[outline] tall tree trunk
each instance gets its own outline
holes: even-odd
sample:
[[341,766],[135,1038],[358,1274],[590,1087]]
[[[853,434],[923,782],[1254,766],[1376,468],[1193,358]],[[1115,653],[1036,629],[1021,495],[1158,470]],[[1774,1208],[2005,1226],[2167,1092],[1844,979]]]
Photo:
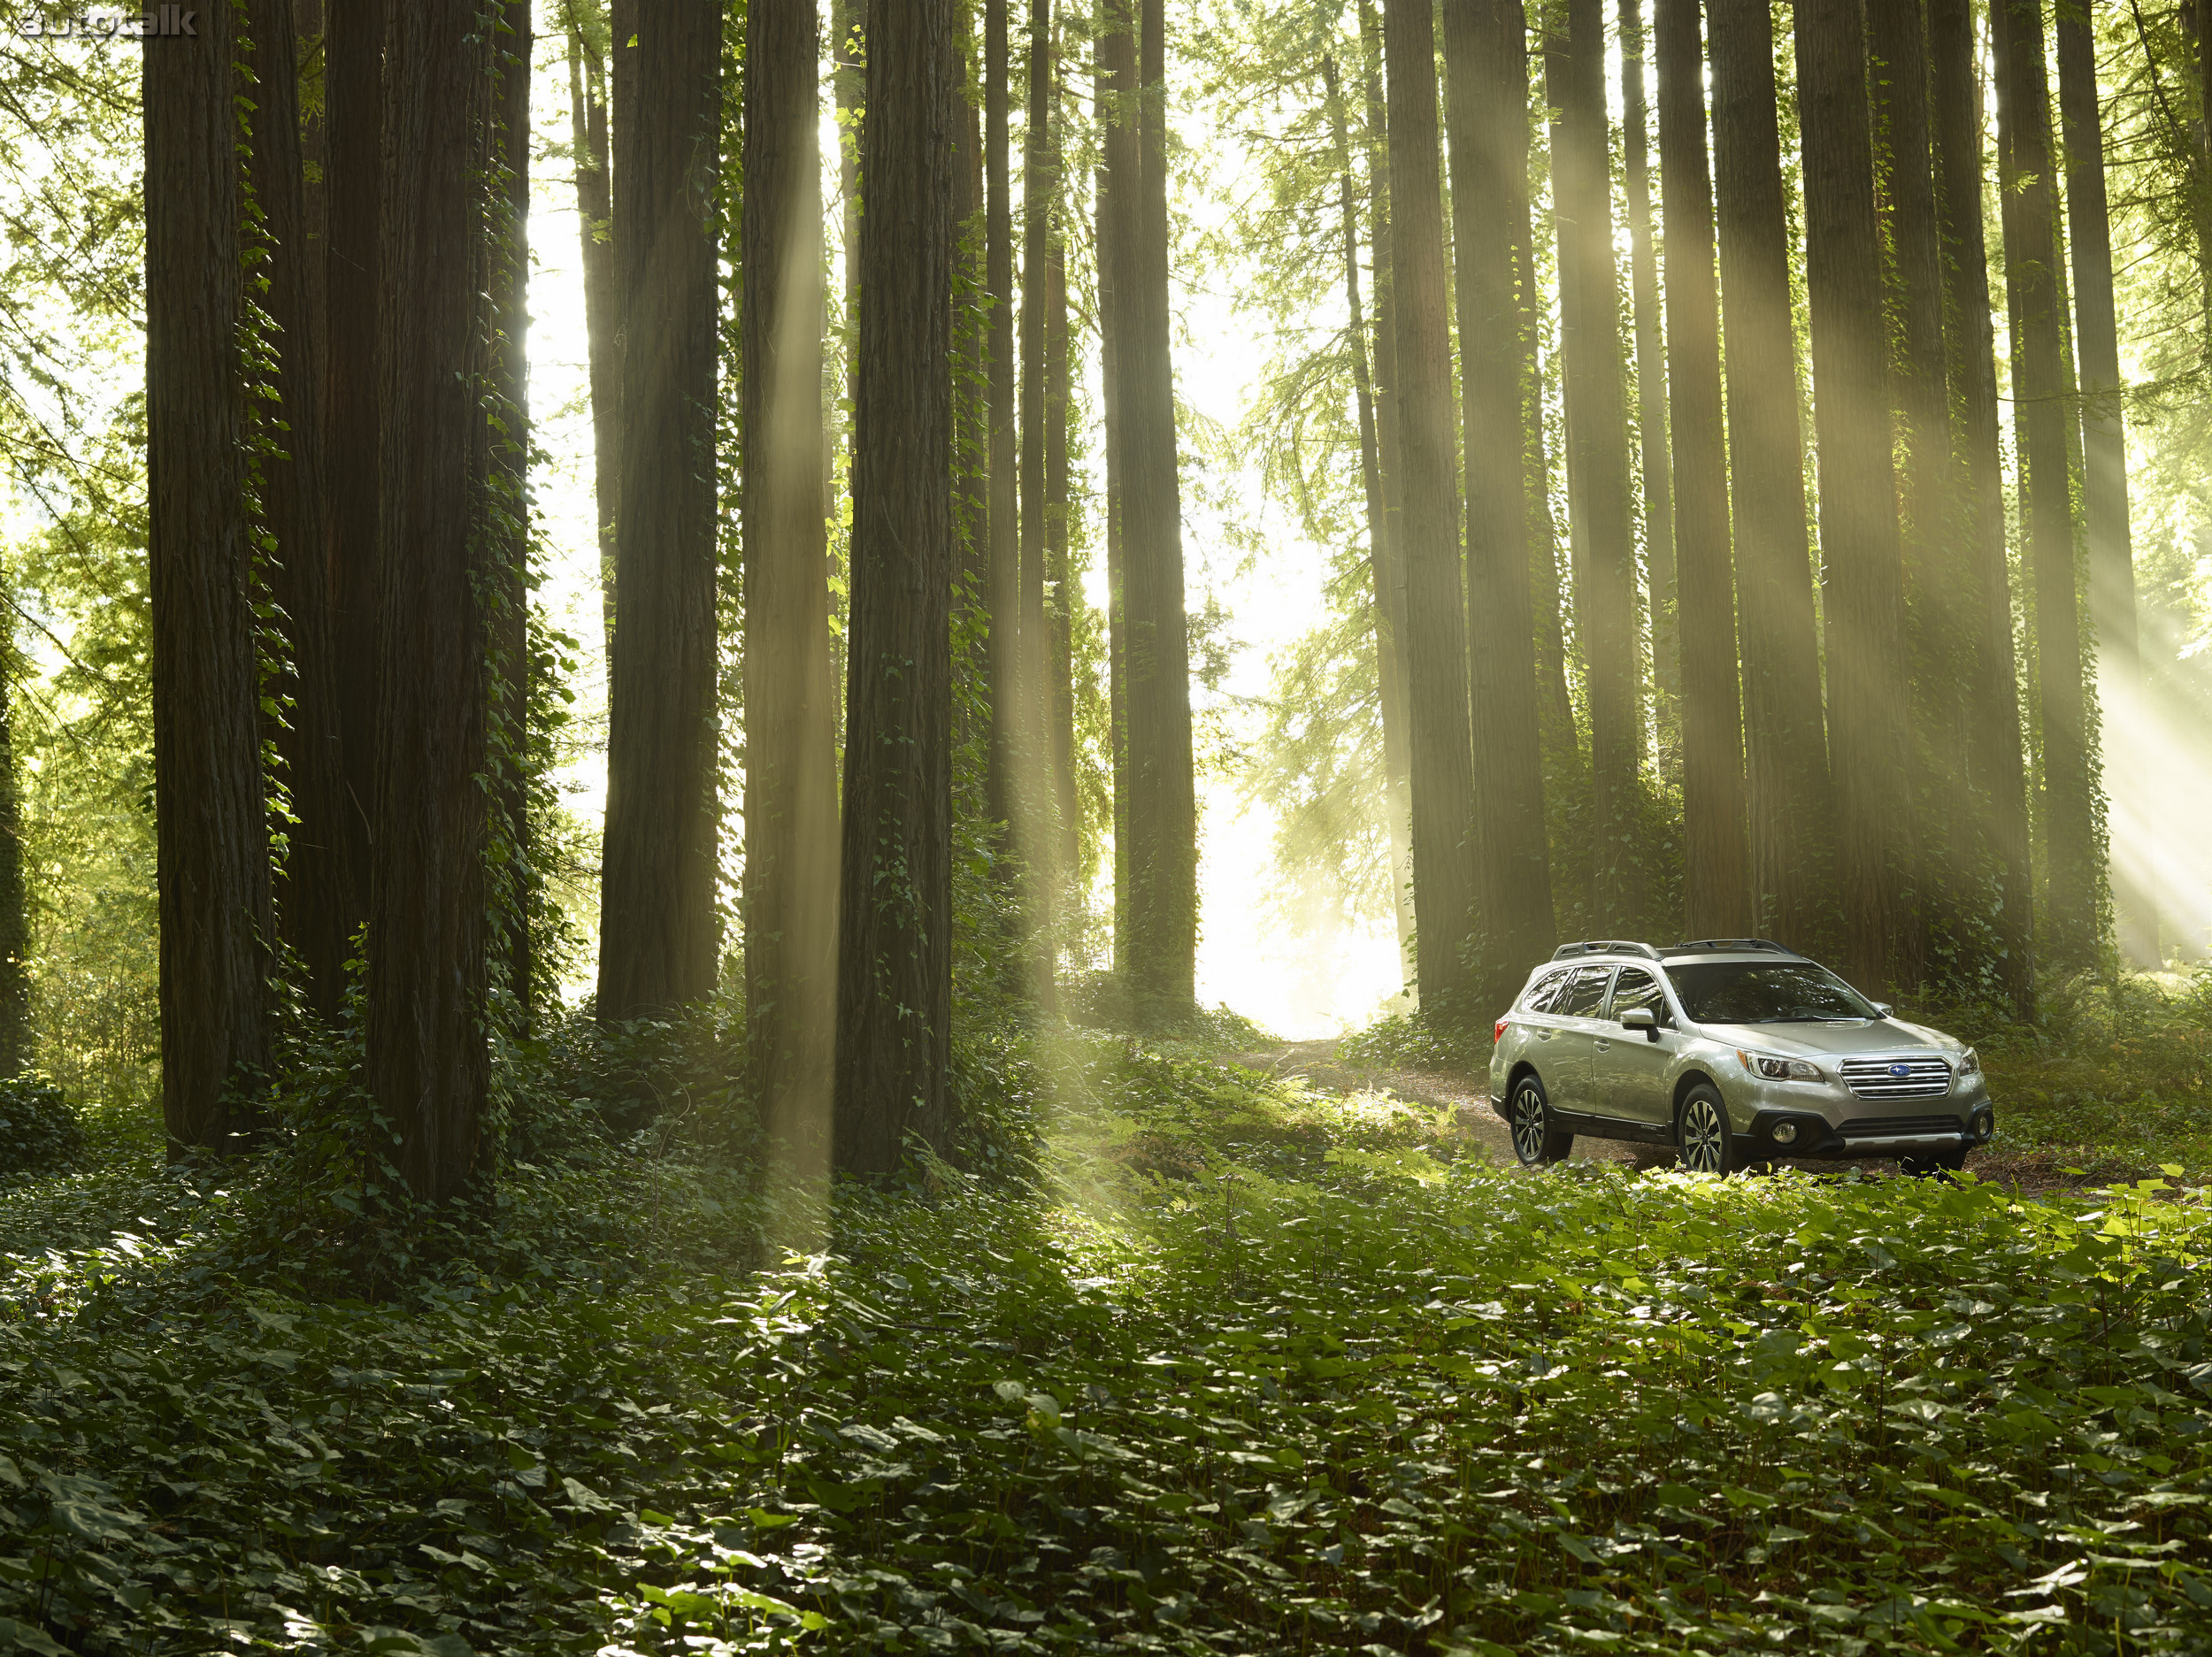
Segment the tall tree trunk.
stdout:
[[29,963],[32,946],[24,873],[20,798],[12,733],[15,685],[20,664],[11,636],[0,641],[0,1081],[20,1076],[32,1061],[35,1047]]
[[[320,375],[328,358],[327,324],[328,174],[327,113],[328,63],[324,0],[293,0],[295,50],[300,65],[315,64],[314,78],[324,96],[311,108],[302,103],[298,109],[299,149],[302,172],[302,232],[308,266],[306,287],[306,324],[311,356]],[[318,422],[326,420],[323,386],[316,387]]]
[[1371,531],[1371,556],[1378,610],[1378,663],[1383,714],[1385,783],[1394,904],[1404,983],[1414,985],[1417,968],[1412,951],[1415,931],[1412,894],[1410,763],[1411,715],[1407,679],[1406,584],[1403,539],[1403,460],[1393,277],[1394,242],[1391,227],[1386,106],[1382,82],[1382,25],[1373,0],[1359,0],[1369,189],[1370,264],[1374,295],[1372,383],[1381,513],[1379,532]]
[[294,818],[277,898],[280,934],[300,958],[310,1007],[334,1023],[343,1013],[351,935],[361,917],[365,900],[351,880],[338,687],[327,579],[324,482],[322,373],[311,326],[312,291],[320,283],[305,225],[297,87],[296,44],[291,0],[250,0],[245,16],[254,82],[249,173],[265,240],[261,304],[272,327],[269,400],[253,404],[280,423],[263,457],[259,487],[264,525],[271,539],[268,584],[280,610],[288,661],[277,685],[289,709],[273,732]]
[[502,965],[518,1028],[526,1028],[531,1007],[534,969],[531,911],[535,883],[528,828],[530,649],[528,632],[531,543],[528,476],[527,332],[528,327],[530,95],[534,39],[530,0],[501,0],[504,28],[494,37],[497,57],[496,109],[501,196],[495,204],[493,270],[496,353],[493,367],[493,388],[500,430],[491,453],[497,495],[509,519],[490,572],[498,597],[492,639],[498,678],[499,799],[507,844]]
[[957,78],[961,18],[953,0],[902,0],[872,13],[863,168],[872,208],[861,220],[860,394],[856,410],[851,621],[842,815],[834,1161],[841,1171],[879,1175],[896,1167],[910,1128],[934,1145],[946,1142],[951,988],[949,591],[952,576],[950,318],[955,227],[950,209],[963,101]]
[[1128,327],[1125,317],[1131,285],[1126,271],[1129,218],[1135,203],[1137,170],[1136,49],[1120,0],[1098,0],[1094,55],[1094,105],[1101,133],[1101,161],[1094,185],[1106,487],[1103,502],[1108,555],[1110,726],[1112,767],[1114,837],[1113,901],[1115,976],[1126,986],[1132,972],[1133,832],[1130,819],[1132,793],[1128,743],[1128,685],[1129,619],[1125,600],[1126,524],[1123,505],[1130,476],[1126,451],[1128,421],[1121,364]]
[[1891,430],[1879,229],[1877,218],[1863,16],[1856,6],[1805,5],[1794,12],[1806,217],[1806,262],[1814,384],[1832,760],[1839,832],[1838,869],[1847,968],[1854,981],[1878,996],[1917,986],[1922,956],[1914,908],[1909,668],[1904,647],[1902,571]]
[[611,656],[615,621],[615,516],[620,490],[622,365],[619,335],[623,311],[612,225],[611,174],[606,65],[577,15],[574,0],[565,0],[572,141],[585,307],[588,381],[594,438],[594,495],[601,577],[603,646]]
[[[840,132],[841,245],[843,260],[846,366],[846,395],[851,401],[857,397],[857,320],[860,309],[858,242],[861,203],[859,187],[860,126],[864,117],[865,46],[868,0],[832,0],[832,18],[835,90]],[[956,215],[962,225],[974,208],[972,204]]]
[[1441,11],[1466,446],[1467,493],[1467,633],[1471,679],[1474,875],[1480,948],[1473,986],[1479,1009],[1509,1003],[1531,962],[1546,956],[1555,939],[1546,824],[1542,754],[1523,495],[1521,428],[1525,395],[1513,226],[1526,219],[1528,127],[1523,96],[1528,78],[1525,19],[1520,0],[1446,0]]
[[243,462],[246,433],[238,341],[242,309],[234,14],[221,7],[204,13],[197,37],[161,42],[145,52],[142,91],[147,161],[147,393],[151,679],[154,720],[163,1103],[170,1150],[234,1146],[256,1116],[232,1092],[265,1070],[269,1058],[271,889],[260,745],[250,546],[246,528]]
[[324,403],[327,564],[343,772],[346,861],[362,917],[365,917],[371,881],[371,814],[375,810],[381,602],[379,521],[382,434],[380,290],[385,0],[350,0],[331,10],[325,41],[327,226],[324,284],[327,317]]
[[1021,766],[1016,793],[1025,947],[1031,993],[1046,1005],[1053,1003],[1055,960],[1052,930],[1052,901],[1059,882],[1056,790],[1050,680],[1051,648],[1046,617],[1047,562],[1047,314],[1050,307],[1052,212],[1058,192],[1058,159],[1051,137],[1051,99],[1054,79],[1051,0],[1030,0],[1026,127],[1024,164],[1024,269],[1020,326],[1019,589],[1017,700],[1022,717]]
[[2035,993],[2030,843],[2005,531],[1993,328],[1984,229],[1984,169],[1978,53],[1971,0],[1929,0],[1929,33],[1937,203],[1942,239],[1948,390],[1952,410],[1951,535],[1964,661],[1963,759],[1994,872],[1993,970],[2017,1016],[2032,1016]]
[[1473,810],[1464,606],[1461,572],[1456,451],[1447,319],[1441,168],[1433,29],[1428,0],[1385,0],[1383,14],[1394,249],[1392,288],[1396,315],[1396,366],[1404,463],[1402,542],[1405,565],[1413,855],[1418,985],[1424,1011],[1444,1020],[1465,1018],[1471,1011],[1465,965],[1474,937],[1477,875],[1468,838]]
[[772,1138],[791,1147],[822,1147],[829,1126],[834,1051],[837,927],[835,694],[830,653],[822,387],[824,313],[815,0],[751,0],[746,15],[742,353],[746,774],[745,948],[750,1087]]
[[985,606],[988,619],[987,668],[991,719],[986,810],[1012,840],[1017,839],[1024,706],[1019,681],[1021,624],[1015,368],[1015,311],[1009,145],[1009,0],[984,0],[986,27],[984,102],[987,191],[986,252],[987,322],[988,497]]
[[1724,348],[1740,618],[1754,922],[1762,931],[1799,949],[1823,949],[1830,940],[1829,790],[1791,324],[1790,243],[1782,189],[1770,13],[1766,0],[1708,0]]
[[1719,351],[1719,317],[1699,0],[1655,0],[1655,25],[1661,176],[1666,248],[1667,385],[1672,435],[1674,541],[1678,547],[1685,855],[1685,922],[1689,937],[1740,936],[1749,931],[1752,916],[1740,724],[1735,594]]
[[1333,54],[1324,54],[1322,65],[1340,177],[1340,195],[1350,351],[1361,440],[1363,480],[1369,541],[1368,564],[1375,629],[1384,756],[1385,811],[1391,855],[1391,885],[1402,965],[1413,932],[1407,851],[1409,826],[1404,816],[1403,753],[1408,740],[1399,641],[1389,621],[1392,607],[1383,548],[1389,529],[1378,439],[1375,390],[1368,360],[1368,331],[1359,282],[1359,237],[1344,100]]
[[[1073,620],[1080,597],[1073,582],[1070,543],[1070,516],[1071,367],[1067,284],[1067,231],[1064,221],[1056,217],[1048,262],[1046,305],[1045,474],[1046,575],[1050,605],[1048,664],[1054,792],[1058,828],[1056,869],[1061,891],[1073,893],[1080,859],[1080,807],[1077,786],[1074,710]],[[1052,113],[1056,215],[1064,214],[1064,174],[1061,172],[1060,95],[1056,82]]]
[[2112,863],[2117,942],[2131,965],[2154,969],[2162,963],[2154,892],[2133,850],[2158,806],[2124,726],[2141,705],[2135,591],[2109,223],[2094,42],[2086,13],[2061,6],[2055,13],[2075,313],[2084,402],[2083,506],[2087,541],[2090,613],[2108,715],[2107,783],[2121,831],[2112,838],[2131,843]]
[[2022,510],[2033,601],[2041,754],[2040,796],[2047,875],[2041,958],[2059,971],[2079,970],[2095,963],[2098,886],[2066,432],[2053,161],[2040,0],[2003,0],[2005,49],[1999,57],[2009,95],[1999,103],[2011,166],[2001,183],[2015,203],[2006,255],[2020,311],[2015,399],[2021,437]]
[[1136,188],[1123,221],[1125,283],[1118,373],[1127,428],[1123,525],[1125,595],[1132,641],[1125,660],[1131,772],[1131,983],[1140,1016],[1148,1023],[1177,1023],[1195,1005],[1194,963],[1197,932],[1196,817],[1182,548],[1179,453],[1171,355],[1165,139],[1164,16],[1163,0],[1140,0],[1136,161]]
[[491,1170],[480,1132],[489,1079],[486,1018],[485,799],[487,676],[485,617],[478,594],[492,577],[487,547],[490,428],[482,398],[491,274],[485,196],[492,118],[488,35],[472,10],[399,7],[391,12],[384,102],[383,259],[380,270],[385,331],[381,511],[381,682],[371,917],[365,1076],[372,1096],[396,1130],[398,1169],[419,1200],[447,1202]]
[[716,504],[714,477],[718,286],[711,187],[719,122],[720,7],[710,0],[658,0],[626,35],[618,22],[615,65],[616,247],[628,314],[624,327],[621,495],[616,525],[619,615],[610,670],[610,721],[597,1010],[603,1020],[631,1017],[703,998],[714,991],[718,946],[714,897],[718,825],[715,794]]
[[1589,839],[1595,854],[1590,901],[1599,931],[1632,935],[1640,919],[1641,881],[1636,827],[1641,725],[1637,666],[1633,539],[1606,121],[1603,17],[1599,0],[1565,0],[1566,33],[1552,35],[1545,46],[1547,84],[1560,118],[1555,129],[1553,176],[1557,219],[1571,496],[1582,521],[1586,550],[1576,562],[1576,612],[1586,667],[1591,749],[1592,813]]
[[1671,751],[1678,745],[1682,689],[1672,474],[1665,395],[1665,368],[1656,254],[1653,243],[1648,168],[1648,118],[1645,76],[1643,0],[1617,0],[1623,96],[1623,173],[1630,236],[1639,444],[1643,490],[1647,595],[1657,731],[1662,758],[1670,767],[1677,763]]
[[1970,880],[1970,858],[1961,855],[1975,815],[1967,780],[1963,643],[1971,636],[1970,619],[1958,602],[1964,589],[1955,567],[1958,541],[1947,495],[1950,440],[1945,358],[1940,240],[1929,134],[1929,72],[1924,0],[1871,0],[1867,11],[1876,133],[1889,249],[1888,308],[1892,319],[1891,400],[1897,414],[1902,568],[1907,597],[1905,651],[1913,686],[1912,740],[1907,754],[1918,813],[1914,878],[1929,969],[1941,978],[1963,959],[1960,926]]

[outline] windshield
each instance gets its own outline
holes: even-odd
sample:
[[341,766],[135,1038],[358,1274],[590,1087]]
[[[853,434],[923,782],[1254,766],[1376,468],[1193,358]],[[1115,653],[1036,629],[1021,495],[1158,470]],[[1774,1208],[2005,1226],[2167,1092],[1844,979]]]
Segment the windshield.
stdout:
[[1671,967],[1670,972],[1688,1019],[1698,1024],[1750,1024],[1815,1022],[1839,1019],[1870,1019],[1878,1016],[1872,1006],[1832,973],[1812,963],[1702,963]]

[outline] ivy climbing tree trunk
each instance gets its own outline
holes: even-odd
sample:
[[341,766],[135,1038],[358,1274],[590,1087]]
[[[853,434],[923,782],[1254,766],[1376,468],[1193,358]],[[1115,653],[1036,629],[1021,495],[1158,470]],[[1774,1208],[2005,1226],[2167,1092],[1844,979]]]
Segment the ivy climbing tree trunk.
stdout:
[[488,504],[490,431],[485,403],[492,248],[485,194],[492,125],[490,38],[471,10],[396,7],[387,41],[381,300],[388,326],[382,367],[380,683],[365,1069],[370,1093],[396,1132],[399,1171],[419,1200],[448,1202],[491,1171],[482,1129],[489,1078],[486,1017],[487,684],[486,617],[479,592],[492,584]]
[[1473,987],[1479,1011],[1509,1005],[1532,960],[1544,959],[1555,941],[1523,493],[1521,426],[1525,396],[1513,226],[1527,213],[1526,30],[1521,0],[1447,0],[1441,10],[1466,445],[1467,491],[1467,633],[1471,693],[1474,879],[1480,932]]
[[20,1075],[30,1063],[35,1051],[30,965],[31,940],[24,869],[19,786],[14,753],[14,688],[20,665],[12,635],[0,642],[0,1082]]
[[530,839],[528,806],[530,657],[528,616],[531,568],[527,348],[529,279],[530,91],[534,38],[530,0],[500,0],[502,26],[495,36],[498,188],[492,205],[494,326],[493,398],[497,430],[491,454],[495,501],[504,515],[503,533],[492,538],[492,647],[496,666],[495,720],[499,806],[505,860],[500,896],[501,963],[515,1028],[526,1031],[531,1009],[534,966],[531,914],[536,880]]
[[949,599],[955,555],[951,492],[950,320],[954,249],[953,174],[960,148],[959,12],[952,0],[904,0],[871,12],[863,170],[871,204],[861,224],[863,313],[861,318],[839,932],[834,1164],[842,1172],[883,1175],[897,1166],[909,1129],[939,1146],[946,1142],[951,989]]
[[1060,882],[1055,722],[1051,685],[1052,642],[1047,622],[1048,564],[1050,538],[1047,521],[1048,400],[1047,345],[1052,273],[1052,217],[1058,192],[1058,161],[1050,134],[1054,75],[1051,0],[1032,0],[1029,7],[1027,113],[1024,163],[1023,290],[1019,324],[1019,575],[1017,702],[1023,714],[1021,771],[1016,790],[1016,845],[1020,855],[1023,952],[1031,994],[1048,1007],[1054,997],[1053,901]]
[[615,229],[619,288],[628,304],[623,332],[621,492],[616,523],[618,622],[610,666],[610,717],[597,1013],[605,1021],[633,1017],[702,999],[715,989],[718,932],[714,901],[718,824],[715,794],[717,245],[713,183],[720,118],[720,7],[710,0],[657,0],[626,34],[618,13],[615,59]]
[[986,660],[990,716],[986,812],[1011,839],[1017,834],[1024,707],[1020,687],[1021,583],[1018,512],[1014,288],[1009,124],[1010,0],[985,0],[984,149],[986,174],[986,277],[988,437],[988,497],[984,603],[989,624]]
[[251,550],[246,527],[243,375],[238,348],[243,306],[234,14],[221,7],[204,13],[198,35],[165,40],[144,52],[142,93],[146,156],[148,511],[163,1109],[170,1152],[236,1147],[257,1118],[242,1094],[268,1065],[272,907],[260,739]]
[[1699,0],[1655,0],[1655,26],[1661,175],[1666,249],[1667,380],[1671,431],[1681,659],[1686,930],[1691,938],[1745,935],[1752,919],[1740,722],[1735,590],[1719,348],[1720,327]]

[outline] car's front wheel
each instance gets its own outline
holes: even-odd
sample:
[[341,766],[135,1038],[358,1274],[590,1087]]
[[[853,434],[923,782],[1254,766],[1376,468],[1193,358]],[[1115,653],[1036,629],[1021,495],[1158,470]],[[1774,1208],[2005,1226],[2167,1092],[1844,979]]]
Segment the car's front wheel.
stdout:
[[1732,1173],[1741,1167],[1723,1097],[1709,1083],[1694,1086],[1683,1103],[1678,1124],[1678,1150],[1680,1165],[1686,1170],[1715,1174]]
[[1557,1130],[1542,1084],[1535,1074],[1523,1076],[1514,1085],[1509,1109],[1509,1123],[1517,1159],[1524,1166],[1539,1166],[1565,1160],[1572,1147],[1572,1134]]

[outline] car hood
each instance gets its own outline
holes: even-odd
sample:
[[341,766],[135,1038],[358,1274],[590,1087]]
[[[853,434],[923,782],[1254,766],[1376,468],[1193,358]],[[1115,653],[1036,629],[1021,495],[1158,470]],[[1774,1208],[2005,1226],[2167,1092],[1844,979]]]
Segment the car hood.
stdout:
[[1925,1048],[1950,1055],[1963,1051],[1962,1043],[1938,1031],[1894,1019],[1821,1024],[1705,1024],[1699,1027],[1707,1038],[1733,1045],[1792,1055],[1839,1057]]

